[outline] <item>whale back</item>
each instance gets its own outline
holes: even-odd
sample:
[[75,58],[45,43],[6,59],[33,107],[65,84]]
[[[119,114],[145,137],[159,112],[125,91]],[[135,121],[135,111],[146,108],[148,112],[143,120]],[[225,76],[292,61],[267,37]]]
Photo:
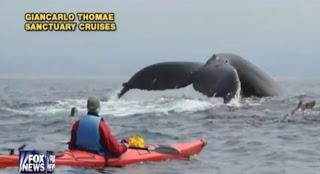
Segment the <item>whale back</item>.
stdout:
[[228,63],[234,67],[237,71],[241,82],[241,95],[246,97],[255,96],[259,97],[280,95],[281,89],[281,88],[272,78],[262,71],[257,67],[247,60],[237,55],[233,54],[221,53],[223,54],[217,54],[216,57],[217,57],[222,61],[228,61]]

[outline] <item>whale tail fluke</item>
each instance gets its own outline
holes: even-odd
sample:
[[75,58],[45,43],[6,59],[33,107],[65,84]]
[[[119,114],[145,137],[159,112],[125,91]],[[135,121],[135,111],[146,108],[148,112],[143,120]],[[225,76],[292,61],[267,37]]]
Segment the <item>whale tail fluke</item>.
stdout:
[[123,87],[121,91],[120,90],[120,94],[119,92],[117,96],[119,97],[117,98],[120,98],[130,89],[128,83],[126,82],[122,84]]
[[228,64],[209,64],[211,63],[207,64],[194,74],[192,77],[193,88],[197,91],[209,97],[221,97],[224,99],[224,103],[228,103],[235,96],[237,91],[239,87],[239,78],[237,72],[233,67]]
[[153,90],[157,90],[176,89],[188,86],[192,83],[190,76],[196,71],[202,67],[204,63],[192,62],[163,62],[148,66],[142,69],[133,75],[127,82],[122,84],[123,87],[121,91],[118,95],[120,99],[125,93],[131,89]]
[[125,83],[123,84],[123,88],[118,95],[119,98],[131,89],[158,90],[175,89],[185,87],[191,84],[195,90],[209,97],[220,97],[224,98],[224,102],[227,103],[232,99],[236,97],[236,94],[246,97],[255,96],[259,97],[270,96],[274,96],[281,92],[280,89],[273,79],[247,60],[237,55],[228,53],[221,53],[217,54],[213,54],[205,64],[197,62],[163,62],[147,66],[136,73]]

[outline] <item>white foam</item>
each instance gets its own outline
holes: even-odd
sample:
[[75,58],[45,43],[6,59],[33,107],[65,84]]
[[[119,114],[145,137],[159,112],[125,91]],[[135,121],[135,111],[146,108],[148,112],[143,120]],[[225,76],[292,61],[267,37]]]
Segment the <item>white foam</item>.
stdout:
[[195,91],[191,85],[187,86],[187,87],[179,89],[175,89],[158,91],[154,91],[140,90],[134,89],[127,92],[126,95],[119,99],[116,97],[117,92],[112,95],[109,101],[102,104],[102,113],[110,114],[116,116],[124,116],[137,114],[150,113],[160,113],[167,114],[170,112],[192,112],[204,110],[214,107],[223,103],[221,100],[217,99],[209,98],[200,93]]
[[204,110],[215,106],[215,104],[209,101],[205,100],[194,99],[174,98],[170,98],[162,97],[158,99],[138,100],[131,100],[125,99],[117,100],[111,100],[107,102],[102,104],[103,108],[101,112],[115,116],[124,116],[137,114],[154,113],[160,113],[167,114],[170,112],[192,112]]
[[[213,97],[209,98],[194,90],[190,84],[188,87],[178,89],[159,91],[131,90],[122,98],[118,100],[117,94],[119,90],[114,91],[112,95],[108,97],[108,101],[101,101],[101,115],[122,116],[127,116],[139,114],[146,114],[151,113],[155,114],[159,113],[162,114],[167,114],[171,112],[195,112],[210,109],[218,106],[223,105],[223,99]],[[60,115],[64,117],[68,115],[72,107],[77,107],[80,115],[86,113],[86,98],[81,99],[69,99],[59,100],[50,105],[32,107],[16,109],[4,108],[5,110],[19,114],[23,114],[40,116],[53,115]],[[239,86],[235,96],[228,105],[235,107],[241,107],[241,99],[240,97],[241,85],[239,81]]]
[[[241,107],[241,80],[240,82],[239,78],[237,78],[237,83],[238,87],[237,85],[237,90],[235,95],[228,104],[229,106],[240,107]],[[234,71],[237,75],[237,77],[239,77],[237,72],[235,69]]]
[[9,108],[2,108],[0,109],[4,110],[18,114],[31,115],[38,116],[55,114],[60,112],[64,114],[69,113],[70,110],[72,106],[81,106],[85,104],[85,100],[74,100],[70,99],[68,100],[59,100],[54,103],[54,104],[43,106],[36,106],[32,107],[15,109]]
[[[101,101],[101,115],[122,116],[126,116],[138,114],[156,113],[167,114],[170,112],[193,112],[200,111],[215,107],[223,104],[222,99],[213,98],[209,98],[201,94],[196,92],[192,88],[192,94],[190,89],[186,88],[182,90],[171,90],[151,92],[137,90],[124,98],[118,99],[116,95],[117,91],[116,90],[112,96],[111,95],[108,101]],[[66,99],[64,100],[59,100],[50,105],[15,109],[5,108],[7,111],[19,114],[24,114],[36,116],[44,116],[56,114],[60,115],[64,117],[68,115],[72,107],[77,107],[80,115],[86,113],[86,99]]]

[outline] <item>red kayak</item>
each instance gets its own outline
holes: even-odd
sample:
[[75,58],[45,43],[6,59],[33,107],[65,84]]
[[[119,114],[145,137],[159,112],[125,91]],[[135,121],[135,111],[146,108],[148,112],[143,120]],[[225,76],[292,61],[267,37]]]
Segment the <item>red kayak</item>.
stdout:
[[[84,151],[78,150],[68,150],[60,154],[56,154],[56,158],[55,162],[56,166],[67,166],[90,167],[96,167],[98,168],[107,166],[112,167],[121,167],[130,164],[144,162],[152,162],[168,160],[173,159],[186,159],[194,155],[199,154],[202,149],[207,143],[203,140],[197,140],[192,142],[186,143],[176,144],[169,146],[163,146],[164,148],[160,146],[156,145],[148,145],[150,146],[154,146],[156,150],[138,149],[134,149],[130,148],[123,154],[117,158],[106,158],[100,155]],[[0,155],[0,168],[13,167],[17,167],[19,162],[19,155],[15,154],[16,155]]]

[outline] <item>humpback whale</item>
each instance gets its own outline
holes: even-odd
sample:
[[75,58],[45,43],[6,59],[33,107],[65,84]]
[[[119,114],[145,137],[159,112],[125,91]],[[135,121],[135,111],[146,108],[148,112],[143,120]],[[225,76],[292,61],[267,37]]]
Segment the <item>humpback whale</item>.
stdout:
[[238,89],[241,87],[240,95],[244,97],[256,96],[259,97],[272,96],[279,95],[281,90],[277,83],[269,76],[247,60],[237,55],[228,53],[221,53],[219,54],[214,54],[206,63],[196,62],[166,62],[158,63],[145,67],[136,73],[126,82],[122,84],[123,88],[118,95],[119,99],[128,91],[131,89],[156,90],[175,89],[185,87],[191,84],[195,90],[209,97],[222,97],[225,103],[229,102],[236,94]]

